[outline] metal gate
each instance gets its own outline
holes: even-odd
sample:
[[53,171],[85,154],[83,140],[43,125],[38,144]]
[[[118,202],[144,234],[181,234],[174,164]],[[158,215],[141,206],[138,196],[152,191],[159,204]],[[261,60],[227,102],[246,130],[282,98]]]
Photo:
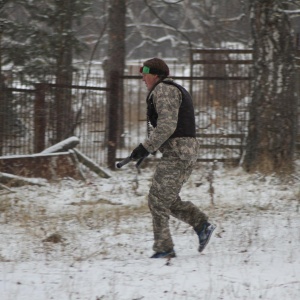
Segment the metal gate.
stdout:
[[200,147],[199,160],[206,161],[218,160],[222,161],[229,160],[234,160],[238,161],[241,158],[245,142],[249,115],[248,106],[250,102],[251,82],[252,50],[212,49],[195,49],[191,51],[190,90],[193,97],[196,113],[197,135],[200,142]]

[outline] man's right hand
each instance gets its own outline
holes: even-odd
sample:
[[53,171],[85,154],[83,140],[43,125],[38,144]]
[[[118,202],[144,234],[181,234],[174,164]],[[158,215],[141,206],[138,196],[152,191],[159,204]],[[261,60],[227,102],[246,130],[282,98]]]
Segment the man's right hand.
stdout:
[[142,144],[139,144],[139,146],[135,148],[132,152],[130,156],[132,160],[138,160],[149,155],[149,153],[144,147]]

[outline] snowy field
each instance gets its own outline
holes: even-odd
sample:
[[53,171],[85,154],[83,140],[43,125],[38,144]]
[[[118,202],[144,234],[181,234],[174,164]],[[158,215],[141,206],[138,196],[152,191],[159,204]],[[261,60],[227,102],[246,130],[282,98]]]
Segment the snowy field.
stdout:
[[240,168],[229,168],[219,164],[213,173],[210,165],[199,165],[182,190],[182,198],[193,202],[208,214],[217,227],[209,244],[202,254],[197,253],[198,241],[193,229],[171,217],[170,226],[173,235],[177,257],[170,260],[148,258],[152,253],[152,230],[151,219],[147,206],[147,195],[153,171],[151,164],[138,175],[133,164],[112,173],[111,179],[102,179],[86,172],[87,178],[86,182],[67,179],[40,187],[32,186],[13,188],[14,194],[0,189],[0,300],[63,300],[67,299],[94,300],[153,300],[160,299],[173,300],[202,299],[206,300],[231,299],[273,299],[295,300],[300,299],[300,220],[299,216],[300,198],[300,167],[295,176],[283,182],[271,176],[265,177],[256,174],[248,175]]

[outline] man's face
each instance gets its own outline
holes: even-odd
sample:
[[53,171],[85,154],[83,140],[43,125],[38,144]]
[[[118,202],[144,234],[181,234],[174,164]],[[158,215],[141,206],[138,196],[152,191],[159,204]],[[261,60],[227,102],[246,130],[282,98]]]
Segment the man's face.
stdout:
[[152,88],[158,80],[160,78],[156,75],[152,74],[144,74],[143,72],[142,76],[143,76],[142,80],[144,81],[146,85],[148,90],[151,90]]

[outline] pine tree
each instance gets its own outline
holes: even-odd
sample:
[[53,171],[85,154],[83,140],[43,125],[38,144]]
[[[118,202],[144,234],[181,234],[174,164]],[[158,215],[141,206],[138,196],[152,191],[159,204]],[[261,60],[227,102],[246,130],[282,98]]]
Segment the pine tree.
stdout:
[[31,0],[6,0],[1,9],[2,38],[1,49],[2,65],[11,64],[21,70],[25,74],[33,76],[42,80],[45,74],[57,74],[57,68],[67,68],[70,63],[70,56],[72,62],[72,55],[81,51],[85,48],[83,44],[77,37],[76,32],[76,25],[79,25],[83,15],[89,10],[91,0],[51,0],[47,1]]
[[[51,80],[58,85],[71,85],[73,73],[73,56],[84,49],[83,45],[77,37],[76,29],[80,24],[82,17],[88,10],[90,6],[90,0],[51,0],[47,1],[33,0],[15,0],[13,1],[7,0],[1,10],[2,36],[1,53],[2,64],[11,64],[23,73],[23,80],[29,80],[35,82],[41,82]],[[73,119],[71,101],[71,89],[64,89],[56,86],[54,97],[54,109],[52,113],[52,118],[56,120],[53,125],[54,131],[54,142],[58,142],[71,135]]]

